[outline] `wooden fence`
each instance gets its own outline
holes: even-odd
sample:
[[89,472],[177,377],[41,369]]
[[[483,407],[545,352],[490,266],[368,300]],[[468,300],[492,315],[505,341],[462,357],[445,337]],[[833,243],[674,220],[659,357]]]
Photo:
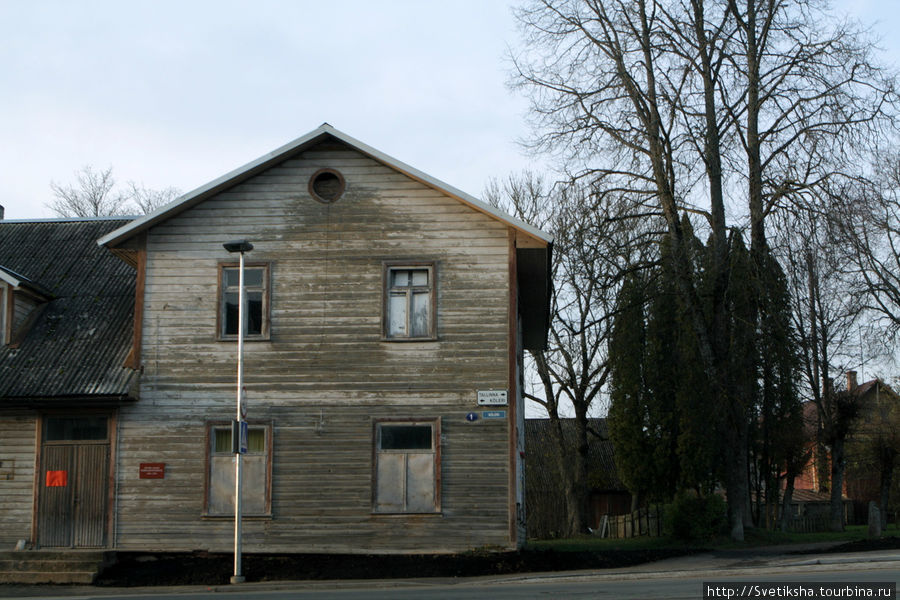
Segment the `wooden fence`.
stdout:
[[816,515],[806,515],[799,517],[794,517],[790,523],[790,531],[794,533],[812,533],[829,531],[830,525],[830,518],[824,515],[814,514]]
[[[613,516],[605,515],[601,518],[599,527],[593,534],[613,539],[619,539],[645,536],[658,537],[663,535],[663,511],[661,507],[653,507],[640,509],[629,514]],[[796,517],[791,521],[790,530],[796,533],[811,533],[829,531],[830,519],[824,515],[806,515],[801,517]]]
[[604,515],[601,519],[600,525],[595,534],[614,539],[619,539],[645,536],[658,537],[663,535],[663,519],[661,506],[643,508],[629,514],[612,516]]

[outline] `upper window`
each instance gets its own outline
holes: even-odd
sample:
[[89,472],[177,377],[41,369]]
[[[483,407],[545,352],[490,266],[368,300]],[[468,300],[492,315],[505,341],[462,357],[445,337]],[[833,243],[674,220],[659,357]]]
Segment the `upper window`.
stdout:
[[375,422],[374,511],[384,513],[431,513],[440,511],[440,420],[431,420],[423,422],[381,421]]
[[436,302],[434,284],[434,263],[421,264],[385,265],[385,275],[384,338],[394,340],[436,339],[435,326],[435,310]]
[[[245,264],[244,273],[245,324],[244,331],[244,339],[269,339],[269,264]],[[218,330],[220,339],[234,339],[238,336],[239,313],[239,284],[240,270],[238,264],[222,264],[220,268]]]

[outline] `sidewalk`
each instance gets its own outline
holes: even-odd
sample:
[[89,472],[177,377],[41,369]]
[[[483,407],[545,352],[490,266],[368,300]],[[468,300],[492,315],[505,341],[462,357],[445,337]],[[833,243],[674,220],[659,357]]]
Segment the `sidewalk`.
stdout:
[[673,578],[706,576],[711,577],[739,576],[751,569],[757,574],[784,574],[798,572],[833,571],[837,565],[868,564],[875,567],[900,563],[900,550],[885,550],[845,553],[828,553],[823,551],[842,543],[838,542],[824,542],[814,544],[788,545],[716,551],[673,558],[620,569],[604,571],[583,571],[544,573],[526,573],[508,577],[526,580],[560,580],[572,577],[589,578],[599,581],[606,580]]
[[244,591],[328,590],[362,588],[377,589],[461,585],[473,583],[510,582],[549,582],[575,579],[601,581],[695,577],[720,577],[745,575],[750,569],[756,574],[783,574],[795,572],[834,571],[836,565],[869,564],[874,568],[900,563],[900,550],[878,551],[834,554],[830,553],[794,554],[798,552],[825,550],[837,543],[822,543],[719,551],[674,558],[619,569],[523,573],[506,575],[457,578],[435,578],[388,580],[316,580],[263,582],[234,585],[134,587],[108,587],[53,585],[0,585],[0,598],[57,597],[123,597],[153,593],[182,594],[211,592],[220,593],[237,593]]

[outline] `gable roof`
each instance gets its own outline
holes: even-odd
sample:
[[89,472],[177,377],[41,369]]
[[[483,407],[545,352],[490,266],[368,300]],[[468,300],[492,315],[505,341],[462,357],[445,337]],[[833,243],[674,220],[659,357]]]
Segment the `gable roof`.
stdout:
[[126,399],[136,372],[122,366],[131,348],[133,317],[135,273],[129,266],[95,243],[98,238],[127,224],[127,218],[80,220],[0,221],[0,272],[4,281],[13,286],[40,292],[40,305],[31,311],[26,329],[16,343],[0,348],[0,405],[45,405],[74,400],[102,402]]
[[25,276],[18,273],[11,269],[0,264],[0,280],[15,288],[20,288],[27,289],[38,295],[48,299],[53,297],[48,291]]
[[329,137],[336,139],[377,161],[452,197],[474,209],[502,222],[546,245],[552,244],[552,236],[491,206],[376,149],[324,123],[316,129],[182,196],[155,211],[137,219],[99,239],[98,244],[113,247],[220,192],[237,184],[321,142]]
[[853,391],[860,397],[864,396],[874,390],[882,393],[886,393],[894,398],[900,398],[896,391],[889,385],[880,379],[877,378],[858,385]]

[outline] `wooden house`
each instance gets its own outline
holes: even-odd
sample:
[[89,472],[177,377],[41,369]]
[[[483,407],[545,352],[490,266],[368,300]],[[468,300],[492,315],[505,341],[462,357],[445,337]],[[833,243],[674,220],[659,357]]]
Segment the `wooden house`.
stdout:
[[136,399],[138,372],[124,365],[132,347],[135,270],[96,244],[97,239],[130,222],[120,219],[0,221],[0,549],[10,550],[21,540],[38,547],[106,547],[111,543],[116,476],[113,459],[116,447],[116,415],[121,406]]
[[900,460],[900,395],[889,385],[878,378],[857,385],[855,371],[848,372],[848,386],[856,395],[859,405],[858,414],[852,426],[847,446],[848,458],[844,481],[844,492],[853,503],[854,522],[865,524],[868,520],[868,504],[873,501],[895,521],[898,510],[897,483]]
[[[868,502],[873,501],[882,504],[881,488],[884,476],[890,483],[890,476],[896,467],[895,458],[900,437],[900,395],[879,378],[859,384],[855,370],[846,373],[846,389],[854,397],[856,415],[851,424],[845,446],[846,460],[842,492],[845,505],[845,520],[849,523],[865,523],[868,517]],[[815,511],[816,497],[826,509],[830,502],[828,494],[831,460],[829,449],[821,441],[822,424],[816,405],[808,401],[804,406],[804,435],[807,440],[811,457],[794,482],[795,494],[799,491],[819,492],[820,496],[809,496],[804,502],[805,515]]]
[[[135,378],[133,400],[85,408],[67,405],[80,435],[106,438],[109,471],[95,473],[95,493],[108,499],[103,536],[86,543],[128,551],[230,551],[233,543],[234,471],[230,428],[236,406],[238,262],[222,243],[244,238],[254,246],[245,256],[244,397],[248,427],[243,481],[243,549],[248,552],[330,552],[375,553],[451,552],[479,548],[515,548],[524,542],[522,350],[545,345],[548,321],[550,236],[326,125],[148,214],[99,237],[99,246],[134,269],[133,328],[127,353],[116,358]],[[34,430],[25,444],[47,445],[46,414],[35,408],[23,423],[0,419],[0,428]],[[34,476],[34,503],[48,495],[51,473],[41,465]],[[49,547],[42,529],[56,527],[39,521],[30,540]],[[1,531],[0,544],[22,536]]]

